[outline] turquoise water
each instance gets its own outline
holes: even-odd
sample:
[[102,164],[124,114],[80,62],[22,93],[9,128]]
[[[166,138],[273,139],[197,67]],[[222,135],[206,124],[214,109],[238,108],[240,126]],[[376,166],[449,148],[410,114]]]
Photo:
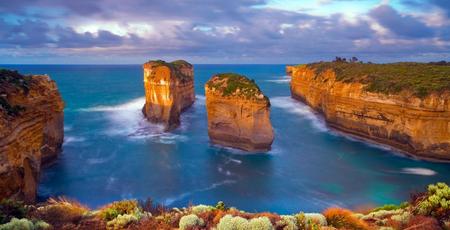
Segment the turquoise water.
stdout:
[[[2,67],[17,69],[24,73],[48,74],[56,81],[66,103],[65,116],[65,140],[62,154],[56,163],[43,171],[39,191],[40,198],[62,195],[74,198],[94,208],[111,201],[129,198],[144,199],[148,197],[170,206],[186,206],[191,202],[195,204],[214,204],[221,199],[227,204],[249,211],[272,211],[282,213],[292,213],[300,211],[316,212],[333,205],[353,208],[361,206],[400,202],[409,198],[410,192],[422,190],[427,184],[439,181],[450,182],[450,166],[446,164],[425,162],[404,157],[386,149],[347,138],[328,129],[322,120],[305,105],[290,98],[289,81],[284,72],[284,65],[195,65],[195,87],[197,98],[193,107],[183,114],[181,127],[171,133],[161,133],[160,126],[148,124],[143,118],[140,111],[144,102],[141,65],[63,66],[40,65],[7,66]],[[211,75],[218,72],[237,72],[255,79],[265,94],[270,98],[272,106],[271,118],[275,133],[273,148],[268,154],[256,154],[248,155],[240,151],[212,146],[208,142],[203,85]]]

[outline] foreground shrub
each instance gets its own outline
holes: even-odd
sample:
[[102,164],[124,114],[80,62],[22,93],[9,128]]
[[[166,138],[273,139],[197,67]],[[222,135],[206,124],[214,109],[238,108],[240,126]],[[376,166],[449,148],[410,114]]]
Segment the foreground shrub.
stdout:
[[305,213],[304,215],[305,227],[309,227],[312,225],[326,226],[328,224],[325,216],[319,213]]
[[276,222],[276,227],[277,229],[290,230],[298,230],[298,221],[297,217],[289,215],[282,215],[280,220]]
[[450,218],[450,189],[448,185],[444,183],[438,183],[433,185],[433,184],[428,186],[428,190],[425,196],[418,197],[416,201],[415,213],[421,215],[428,216],[432,216],[437,218],[442,221]]
[[122,200],[124,201],[120,201],[114,202],[101,209],[98,215],[104,220],[106,221],[110,221],[114,219],[118,216],[120,215],[131,214],[135,214],[141,212],[137,201],[135,200]]
[[194,214],[189,214],[191,215],[184,216],[180,219],[179,224],[179,228],[182,230],[186,230],[195,227],[200,227],[204,225],[204,221]]
[[245,230],[249,229],[249,221],[246,219],[238,216],[234,217],[230,215],[225,215],[225,216],[221,218],[219,223],[217,226],[217,230]]
[[42,221],[39,221],[35,223],[27,219],[23,218],[22,219],[12,218],[10,222],[6,223],[7,224],[0,225],[0,230],[40,230],[49,229],[50,225]]
[[12,218],[23,218],[26,216],[27,210],[23,202],[10,199],[4,199],[0,201],[0,224],[8,223]]
[[368,225],[363,221],[355,217],[351,211],[345,209],[337,208],[330,208],[324,211],[324,216],[325,216],[328,223],[330,225],[337,228],[349,229],[358,230],[364,230],[369,229]]
[[122,215],[119,214],[116,218],[112,220],[107,222],[107,229],[110,230],[122,229],[132,223],[137,223],[139,219],[135,216],[130,214],[126,214]]
[[37,217],[53,225],[58,225],[66,223],[78,223],[81,219],[89,210],[88,208],[75,201],[65,198],[61,197],[55,199],[51,198],[47,201],[47,205],[37,209]]
[[215,207],[204,205],[199,205],[191,207],[191,209],[192,213],[197,215],[205,212],[209,212],[215,210]]
[[407,202],[404,202],[399,205],[390,204],[384,205],[380,207],[378,207],[374,209],[371,211],[369,212],[375,212],[383,210],[388,211],[396,210],[405,208],[409,205],[408,204]]
[[254,230],[273,230],[274,228],[272,225],[271,221],[266,217],[257,217],[259,218],[254,218],[249,221],[249,228],[247,229]]

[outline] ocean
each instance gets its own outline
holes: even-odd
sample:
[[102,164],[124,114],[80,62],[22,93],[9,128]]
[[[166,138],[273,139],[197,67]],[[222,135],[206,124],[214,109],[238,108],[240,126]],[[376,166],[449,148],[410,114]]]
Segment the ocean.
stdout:
[[[172,132],[163,134],[161,126],[147,123],[140,112],[144,102],[143,73],[140,65],[0,65],[1,68],[16,69],[25,74],[48,74],[56,81],[65,102],[65,139],[62,153],[56,162],[42,171],[38,194],[40,200],[55,196],[64,196],[75,199],[94,208],[119,199],[143,199],[150,198],[171,207],[193,204],[208,204],[213,205],[219,201],[246,211],[268,211],[286,214],[302,211],[318,212],[329,206],[354,208],[401,202],[408,199],[412,192],[424,190],[426,185],[440,181],[450,183],[450,168],[448,164],[427,162],[406,157],[385,147],[362,142],[329,129],[322,118],[305,105],[290,97],[289,82],[284,65],[194,65],[196,100],[193,106],[182,115],[180,127]],[[275,134],[275,139],[270,152],[263,154],[250,154],[237,150],[211,145],[208,141],[204,91],[204,84],[213,74],[221,72],[236,72],[254,79],[271,101],[271,119]]]

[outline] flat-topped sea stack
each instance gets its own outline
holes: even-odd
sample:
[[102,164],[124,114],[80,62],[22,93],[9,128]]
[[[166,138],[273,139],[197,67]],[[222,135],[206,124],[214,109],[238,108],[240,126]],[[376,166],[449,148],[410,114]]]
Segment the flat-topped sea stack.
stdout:
[[190,107],[195,101],[193,66],[189,63],[183,60],[174,61],[169,63],[161,60],[149,61],[143,65],[144,73],[144,82],[146,101],[143,110],[145,117],[151,122],[164,124],[166,131],[172,130],[180,125],[180,116],[181,112]]
[[64,104],[56,85],[48,76],[32,75],[34,76],[25,76],[14,71],[4,70],[0,70],[0,200],[4,198],[13,198],[22,199],[28,202],[32,202],[35,200],[41,165],[49,162],[57,157],[61,149],[64,134],[63,127],[63,112]]
[[323,114],[328,124],[335,129],[380,143],[388,145],[414,156],[426,159],[441,160],[450,160],[450,65],[446,64],[407,63],[375,64],[341,62],[323,62],[296,66],[292,76],[291,87],[292,97],[303,101]]
[[206,104],[208,121],[208,133],[212,143],[254,152],[262,152],[270,150],[274,138],[273,131],[270,119],[270,101],[261,91],[254,81],[244,76],[231,73],[225,73],[213,76],[205,85]]

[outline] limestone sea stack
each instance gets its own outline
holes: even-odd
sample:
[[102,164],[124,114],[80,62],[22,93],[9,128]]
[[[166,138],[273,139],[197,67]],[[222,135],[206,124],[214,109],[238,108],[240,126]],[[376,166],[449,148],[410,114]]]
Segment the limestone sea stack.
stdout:
[[189,63],[183,60],[178,60],[170,63],[159,60],[154,61],[149,61],[143,65],[144,73],[144,82],[146,102],[143,108],[143,113],[148,120],[155,123],[161,123],[165,126],[165,130],[168,131],[178,127],[180,123],[180,114],[194,103],[195,99],[193,70],[193,66]]
[[270,101],[261,91],[254,81],[244,76],[232,73],[225,73],[213,76],[205,85],[206,104],[208,123],[208,133],[212,143],[254,152],[262,152],[270,150],[274,138],[273,131],[270,119]]
[[36,195],[41,165],[49,162],[57,157],[61,149],[64,134],[63,127],[63,112],[64,104],[55,82],[45,75],[33,75],[28,76],[22,75],[15,71],[4,70],[0,70],[0,200],[4,198],[13,198],[22,199],[28,202],[34,202]]
[[427,159],[440,160],[450,160],[450,65],[440,65],[415,63],[371,64],[340,62],[323,62],[297,66],[293,72],[290,89],[292,97],[305,102],[313,108],[323,114],[329,126],[338,130],[380,143],[388,145],[414,156]]

